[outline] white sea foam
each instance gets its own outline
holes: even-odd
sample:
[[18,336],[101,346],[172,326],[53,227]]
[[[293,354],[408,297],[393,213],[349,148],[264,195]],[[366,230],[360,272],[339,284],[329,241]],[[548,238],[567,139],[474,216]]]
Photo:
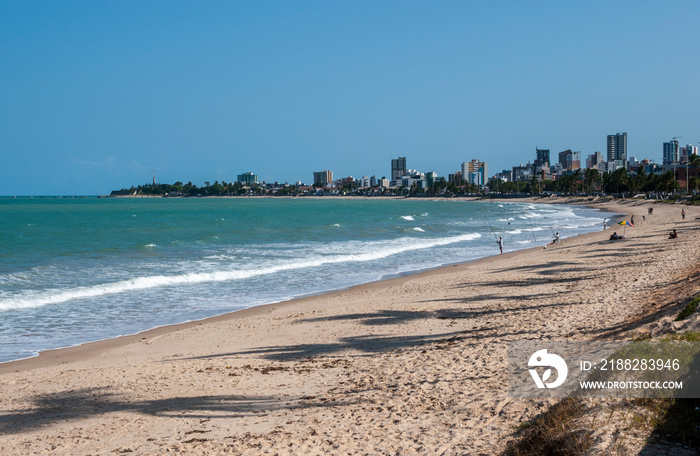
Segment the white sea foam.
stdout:
[[419,227],[414,227],[413,229],[416,231],[421,232],[425,232],[425,230]]
[[240,280],[283,272],[343,263],[376,261],[387,257],[404,253],[478,239],[482,234],[470,233],[446,238],[423,239],[405,238],[388,241],[364,243],[364,248],[359,253],[323,255],[315,254],[309,258],[297,259],[257,268],[228,270],[170,275],[158,275],[141,277],[87,287],[80,287],[64,290],[56,290],[26,293],[22,296],[0,300],[0,311],[32,308],[61,303],[70,301],[162,287],[188,285],[210,282],[219,282]]
[[412,216],[408,215],[409,216],[401,216],[402,219],[409,221],[413,221],[416,219]]

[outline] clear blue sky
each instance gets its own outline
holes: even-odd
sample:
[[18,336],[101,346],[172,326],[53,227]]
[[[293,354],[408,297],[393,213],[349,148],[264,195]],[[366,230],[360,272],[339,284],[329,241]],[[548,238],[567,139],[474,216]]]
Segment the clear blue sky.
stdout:
[[679,135],[681,144],[700,142],[700,3],[696,1],[536,1],[287,1],[37,1],[5,0],[0,3],[0,195],[105,194],[111,190],[149,182],[155,168],[158,182],[235,181],[237,174],[250,170],[266,181],[311,182],[312,172],[330,168],[336,176],[390,175],[390,159],[406,155],[409,168],[446,175],[459,169],[461,162],[477,158],[488,161],[490,174],[535,158],[535,147],[581,151],[583,158],[596,151],[605,152],[607,134],[627,131],[629,155],[661,160],[663,142]]

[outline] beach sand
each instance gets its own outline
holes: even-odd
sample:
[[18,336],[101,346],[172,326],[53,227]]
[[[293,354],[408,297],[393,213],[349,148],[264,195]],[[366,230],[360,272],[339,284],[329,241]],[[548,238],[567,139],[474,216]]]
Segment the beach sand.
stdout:
[[[0,455],[167,454],[499,454],[516,434],[516,426],[549,409],[556,401],[509,399],[507,395],[507,344],[519,340],[627,339],[646,332],[662,317],[676,314],[688,298],[700,291],[700,220],[700,208],[684,206],[688,216],[681,222],[680,205],[653,204],[654,214],[643,221],[651,202],[594,202],[594,206],[635,215],[636,228],[626,228],[627,240],[608,241],[612,228],[566,240],[545,249],[539,247],[303,299],[255,308],[208,320],[154,330],[142,334],[44,353],[33,359],[0,364]],[[616,443],[605,429],[596,443],[602,452]],[[643,436],[624,443],[632,452],[644,447]],[[680,232],[677,240],[666,239],[674,227]]]

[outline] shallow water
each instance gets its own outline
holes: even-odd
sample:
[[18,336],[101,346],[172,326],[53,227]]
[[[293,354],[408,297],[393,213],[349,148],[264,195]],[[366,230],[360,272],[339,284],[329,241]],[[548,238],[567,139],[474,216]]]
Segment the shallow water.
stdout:
[[506,252],[546,244],[557,231],[564,238],[602,228],[602,218],[610,216],[588,208],[526,203],[474,202],[455,200],[291,199],[198,199],[0,198],[4,234],[0,238],[0,362],[36,355],[38,351],[129,334],[159,326],[208,317],[243,308],[346,287],[393,276],[497,254],[496,236],[504,236]]

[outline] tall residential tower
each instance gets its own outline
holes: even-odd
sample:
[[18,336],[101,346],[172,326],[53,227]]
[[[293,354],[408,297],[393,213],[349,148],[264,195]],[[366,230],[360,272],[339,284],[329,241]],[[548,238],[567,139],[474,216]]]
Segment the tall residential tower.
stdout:
[[328,170],[324,170],[319,172],[313,172],[313,179],[314,185],[318,185],[325,186],[333,182],[333,172]]
[[679,162],[679,142],[674,139],[672,141],[663,143],[663,164],[671,164]]
[[483,162],[476,159],[474,159],[469,162],[463,162],[461,166],[462,178],[471,184],[480,185],[478,186],[485,185],[488,181],[487,162]]
[[536,148],[536,152],[537,158],[535,161],[535,166],[549,167],[550,165],[550,150],[548,149],[540,149]]
[[613,135],[607,135],[607,162],[618,160],[627,160],[627,132],[619,133]]
[[575,152],[569,149],[570,150],[563,151],[559,153],[559,161],[564,171],[574,171],[580,168],[580,152]]
[[391,181],[395,182],[401,179],[405,175],[407,171],[406,162],[406,157],[402,156],[397,159],[392,159],[391,164]]

